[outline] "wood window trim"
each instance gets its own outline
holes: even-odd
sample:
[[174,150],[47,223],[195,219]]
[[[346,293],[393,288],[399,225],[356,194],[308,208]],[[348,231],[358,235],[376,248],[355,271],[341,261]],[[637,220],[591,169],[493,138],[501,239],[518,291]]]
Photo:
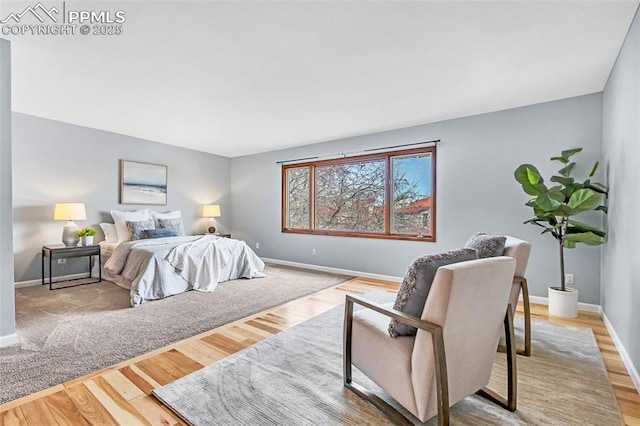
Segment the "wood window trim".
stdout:
[[[427,147],[385,152],[325,160],[295,163],[282,165],[281,176],[281,233],[350,237],[395,240],[430,242],[436,241],[436,152],[436,145]],[[320,230],[315,229],[315,211],[316,205],[315,182],[315,167],[340,164],[355,163],[374,160],[381,160],[385,162],[384,193],[384,233],[374,233],[350,231]],[[431,235],[421,236],[407,234],[391,233],[391,200],[392,196],[391,169],[391,157],[430,153],[431,161]],[[287,228],[288,216],[287,169],[309,167],[309,229]]]

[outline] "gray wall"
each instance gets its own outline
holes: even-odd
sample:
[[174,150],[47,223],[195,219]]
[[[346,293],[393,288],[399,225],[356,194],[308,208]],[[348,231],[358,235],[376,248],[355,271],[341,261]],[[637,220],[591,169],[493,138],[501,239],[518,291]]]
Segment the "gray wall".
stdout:
[[607,243],[603,246],[602,269],[602,301],[603,309],[636,367],[640,367],[640,272],[640,264],[638,260],[638,241],[640,241],[640,161],[640,18],[637,14],[604,91],[603,104],[603,154],[610,190],[607,226],[609,231]]
[[11,72],[10,41],[0,39],[0,347],[5,343],[13,343],[7,336],[13,335],[15,331],[13,255],[12,226],[12,202],[11,121]]
[[[231,163],[231,184],[234,234],[251,244],[260,243],[257,253],[264,257],[401,277],[410,263],[417,256],[461,247],[472,233],[480,230],[490,233],[515,235],[533,242],[533,251],[527,272],[532,294],[547,297],[547,286],[559,284],[559,260],[555,241],[547,235],[541,236],[535,227],[521,224],[532,214],[525,204],[527,197],[513,178],[513,172],[520,163],[532,162],[547,176],[560,168],[550,164],[549,158],[564,149],[582,146],[586,149],[578,158],[586,164],[600,159],[602,134],[601,93],[548,103],[335,141],[298,148],[234,158]],[[428,140],[441,139],[437,154],[437,243],[397,241],[281,233],[281,169],[275,161],[359,150]],[[567,272],[574,273],[581,302],[600,303],[600,247],[580,247],[566,254]],[[317,256],[312,255],[312,248],[317,248]]]
[[[13,158],[14,178],[13,183],[15,280],[19,282],[40,278],[40,254],[42,244],[61,244],[63,222],[53,222],[54,205],[58,202],[83,202],[87,208],[87,220],[75,222],[80,226],[92,226],[99,230],[97,241],[104,239],[98,225],[101,221],[114,223],[109,213],[111,209],[128,211],[148,207],[156,211],[182,210],[186,233],[205,233],[208,220],[201,217],[203,204],[221,204],[222,216],[218,221],[221,232],[230,230],[231,210],[229,189],[230,162],[228,158],[139,139],[122,135],[21,114],[13,113]],[[119,205],[119,159],[168,165],[168,204],[164,206]],[[74,259],[77,263],[57,266],[57,273],[64,274],[78,272],[78,261],[85,265],[86,260]]]

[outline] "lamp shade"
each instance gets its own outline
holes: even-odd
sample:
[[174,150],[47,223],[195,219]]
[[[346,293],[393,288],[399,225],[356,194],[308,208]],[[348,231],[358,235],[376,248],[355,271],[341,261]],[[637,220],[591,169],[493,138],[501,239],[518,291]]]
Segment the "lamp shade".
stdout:
[[58,203],[55,205],[54,220],[86,220],[86,216],[85,207],[84,203]]
[[217,217],[221,217],[221,213],[220,206],[218,205],[207,205],[203,206],[203,217],[210,217],[208,218]]

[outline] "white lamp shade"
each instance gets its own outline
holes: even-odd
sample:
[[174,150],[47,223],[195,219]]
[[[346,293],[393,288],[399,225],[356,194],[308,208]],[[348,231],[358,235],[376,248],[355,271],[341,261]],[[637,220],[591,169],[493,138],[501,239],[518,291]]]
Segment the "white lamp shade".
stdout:
[[207,205],[203,206],[203,217],[210,217],[208,218],[217,217],[221,217],[221,213],[220,206],[218,205]]
[[86,216],[85,207],[84,203],[58,203],[55,205],[54,220],[86,220]]

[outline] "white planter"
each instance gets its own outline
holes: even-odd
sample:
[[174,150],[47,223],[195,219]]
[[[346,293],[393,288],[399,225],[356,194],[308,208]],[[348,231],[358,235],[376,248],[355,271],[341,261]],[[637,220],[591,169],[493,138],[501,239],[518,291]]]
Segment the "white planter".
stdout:
[[578,315],[578,290],[573,288],[565,287],[567,291],[560,291],[558,287],[548,287],[548,298],[549,302],[548,309],[550,314],[561,317],[568,318],[576,318]]
[[82,246],[88,246],[93,245],[93,236],[84,236],[82,237],[81,238],[81,242]]

